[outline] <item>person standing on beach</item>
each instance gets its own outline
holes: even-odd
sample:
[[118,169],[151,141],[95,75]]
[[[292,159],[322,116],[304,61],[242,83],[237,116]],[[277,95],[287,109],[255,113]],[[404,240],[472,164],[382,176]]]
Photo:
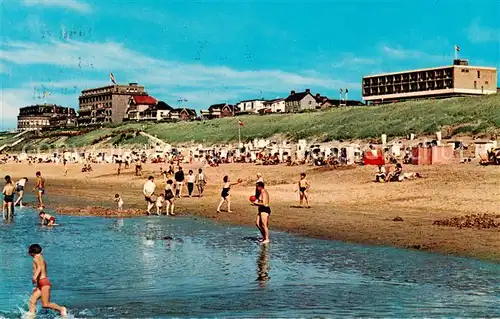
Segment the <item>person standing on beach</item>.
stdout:
[[[166,181],[165,188],[165,192],[164,196],[166,203],[166,215],[168,216],[169,214],[173,216],[174,214],[174,209],[175,195],[174,197],[175,186],[172,180],[170,180],[170,179]],[[169,212],[170,209],[170,214]]]
[[221,196],[221,200],[218,206],[217,211],[219,213],[221,212],[220,209],[223,203],[227,201],[227,212],[231,213],[232,212],[230,206],[231,206],[230,197],[230,190],[231,186],[236,185],[241,183],[243,181],[239,178],[236,183],[231,183],[229,178],[230,177],[226,175],[223,179],[224,185],[222,189]]
[[303,203],[305,200],[306,204],[306,208],[309,208],[308,193],[310,186],[309,182],[306,180],[306,176],[305,172],[300,174],[300,179],[298,183],[298,187],[300,203],[300,206],[303,207]]
[[258,199],[260,196],[259,187],[257,185],[259,183],[264,183],[264,181],[261,173],[259,173],[261,172],[257,173],[257,177],[255,192],[255,197]]
[[177,171],[174,176],[176,183],[176,194],[177,198],[181,198],[182,196],[182,188],[184,183],[185,177],[182,167],[179,166]]
[[63,162],[64,172],[64,176],[67,176],[68,170],[67,162],[66,158],[63,157]]
[[199,194],[199,197],[203,197],[203,194],[206,183],[207,183],[206,180],[205,174],[204,174],[202,169],[200,168],[196,177],[195,183],[196,183]]
[[24,188],[28,180],[28,178],[26,177],[21,178],[16,184],[16,191],[18,194],[18,198],[14,204],[14,206],[17,206],[19,204],[21,208],[23,207],[22,202],[24,192]]
[[11,218],[13,214],[13,207],[14,197],[15,187],[12,182],[11,178],[9,175],[5,176],[5,185],[2,192],[3,196],[2,213],[3,219],[5,219],[5,212],[7,209],[7,219]]
[[188,174],[186,178],[188,193],[189,197],[192,197],[192,194],[194,189],[194,185],[196,180],[196,176],[193,174],[193,170],[189,170]]
[[117,204],[117,207],[118,211],[122,211],[124,202],[122,198],[119,194],[115,194],[115,197],[114,202],[118,203]]
[[36,173],[36,181],[35,188],[32,190],[35,191],[36,189],[37,193],[37,199],[39,204],[39,208],[43,208],[44,207],[43,200],[43,196],[45,193],[45,180],[42,176],[40,171],[39,171],[37,172]]
[[33,316],[36,312],[36,306],[39,298],[43,308],[55,310],[59,312],[62,317],[67,316],[67,311],[66,307],[60,306],[50,301],[50,295],[51,283],[47,276],[47,265],[42,255],[42,250],[41,246],[37,244],[33,244],[28,248],[28,253],[33,259],[33,272],[32,283],[36,284],[36,288],[34,288],[29,301],[29,311]]
[[259,192],[260,196],[253,204],[258,207],[258,212],[256,220],[256,225],[262,235],[261,244],[267,244],[270,242],[269,237],[269,229],[268,225],[269,219],[271,213],[271,209],[269,205],[269,195],[266,189],[264,189],[264,182],[257,182],[257,188]]
[[155,202],[152,197],[154,194],[156,188],[156,184],[154,182],[154,177],[150,175],[148,179],[145,183],[143,187],[143,193],[145,197],[145,201],[147,202],[147,210],[146,214],[149,215],[151,214],[151,209],[155,204]]

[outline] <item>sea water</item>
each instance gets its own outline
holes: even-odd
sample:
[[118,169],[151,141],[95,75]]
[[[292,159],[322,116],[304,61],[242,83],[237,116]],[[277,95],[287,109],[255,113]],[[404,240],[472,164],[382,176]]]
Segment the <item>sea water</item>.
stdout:
[[[73,318],[246,318],[409,317],[500,317],[500,265],[475,260],[400,249],[357,245],[334,241],[311,239],[280,232],[271,232],[272,244],[260,247],[255,240],[256,231],[251,228],[222,225],[206,220],[189,217],[149,217],[120,219],[88,217],[57,216],[58,227],[41,228],[37,214],[29,209],[18,210],[14,221],[0,223],[0,318],[19,318],[25,313],[31,289],[32,259],[26,252],[31,243],[41,244],[48,266],[48,274],[52,284],[52,298],[54,302],[67,306]],[[40,309],[37,318],[56,318],[57,314]]]

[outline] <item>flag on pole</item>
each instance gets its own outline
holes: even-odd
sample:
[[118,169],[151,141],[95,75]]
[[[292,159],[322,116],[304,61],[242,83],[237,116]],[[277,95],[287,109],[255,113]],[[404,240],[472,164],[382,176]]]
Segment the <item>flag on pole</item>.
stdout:
[[238,120],[238,124],[240,127],[244,126],[244,123],[240,120]]
[[348,93],[348,89],[346,87],[345,92],[346,93]]
[[460,51],[460,47],[457,45],[455,45],[455,51],[458,52]]
[[112,72],[110,74],[110,79],[113,84],[116,84],[115,78]]

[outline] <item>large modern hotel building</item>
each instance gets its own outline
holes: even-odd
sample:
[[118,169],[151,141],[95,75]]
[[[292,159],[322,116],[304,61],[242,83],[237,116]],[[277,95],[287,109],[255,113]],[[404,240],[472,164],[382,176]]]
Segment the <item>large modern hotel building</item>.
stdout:
[[467,60],[455,60],[453,65],[448,66],[415,70],[366,76],[362,80],[362,85],[363,99],[367,102],[372,104],[398,101],[420,98],[435,98],[465,95],[475,95],[492,94],[497,93],[497,69],[492,67],[469,66]]

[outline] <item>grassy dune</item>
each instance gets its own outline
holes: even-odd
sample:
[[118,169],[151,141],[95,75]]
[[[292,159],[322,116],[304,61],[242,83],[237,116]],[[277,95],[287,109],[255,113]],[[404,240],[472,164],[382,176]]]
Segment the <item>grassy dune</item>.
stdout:
[[152,124],[130,123],[98,129],[82,135],[69,137],[57,136],[53,133],[44,133],[43,138],[30,139],[18,146],[17,150],[24,148],[79,147],[93,145],[98,146],[121,145],[139,145],[147,143],[147,138],[137,135],[138,130],[142,130],[170,143],[191,143],[219,144],[238,140],[238,120],[242,120],[245,125],[241,128],[242,140],[280,136],[294,141],[304,138],[319,141],[377,138],[384,133],[390,136],[404,136],[410,133],[421,134],[432,134],[438,130],[443,131],[443,137],[459,134],[471,134],[476,135],[500,133],[500,94],[487,96],[432,100],[413,101],[394,104],[348,108],[337,108],[319,112],[259,116],[259,115],[203,121]]

